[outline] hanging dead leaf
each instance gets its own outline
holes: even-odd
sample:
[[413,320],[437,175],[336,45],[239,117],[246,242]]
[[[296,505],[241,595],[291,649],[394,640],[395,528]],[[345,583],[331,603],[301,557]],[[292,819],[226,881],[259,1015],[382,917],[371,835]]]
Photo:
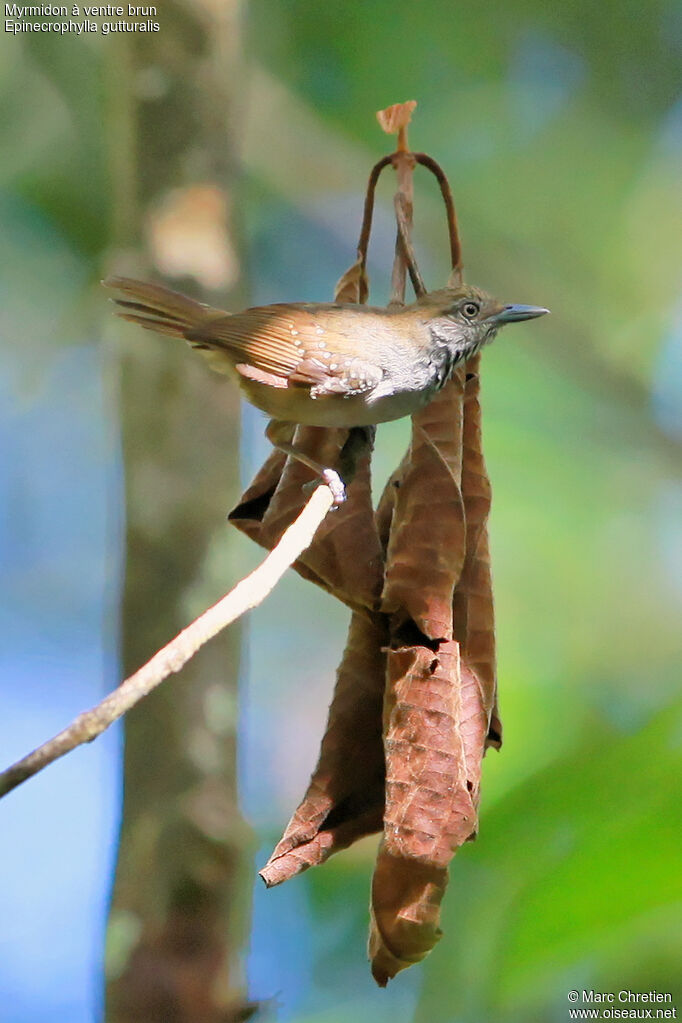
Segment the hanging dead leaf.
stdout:
[[429,953],[443,934],[439,926],[440,906],[448,881],[448,868],[391,855],[381,843],[372,882],[368,951],[373,977],[379,986],[384,987],[398,972],[419,962]]
[[[385,768],[383,737],[383,713],[386,672],[386,649],[389,640],[387,617],[381,614],[354,612],[351,619],[346,647],[337,674],[337,680],[318,762],[307,791],[261,875],[269,887],[283,882],[311,866],[324,862],[329,856],[368,834],[381,830],[383,824]],[[403,469],[402,465],[387,482],[379,502],[375,516],[377,533],[383,550],[387,546],[397,490]]]
[[447,866],[458,846],[476,836],[480,769],[489,722],[477,677],[461,661],[457,642],[441,642],[436,653],[421,645],[389,651],[387,665],[387,690],[385,703],[386,799],[383,837],[372,886],[372,913],[369,944],[373,975],[382,986],[399,971],[422,959],[439,939],[439,905],[447,883]]
[[496,672],[494,615],[487,526],[491,500],[491,490],[482,450],[479,369],[480,356],[468,363],[464,400],[463,456],[462,487],[466,521],[466,557],[461,577],[455,591],[453,602],[454,634],[462,646],[463,658],[477,677],[482,688],[484,705],[490,721],[488,745],[501,745],[501,724],[496,707]]
[[354,264],[344,273],[337,283],[334,294],[334,301],[340,303],[348,303],[363,304],[367,301],[369,289],[369,281],[366,269],[360,257]]
[[459,287],[463,281],[463,274],[462,267],[458,265],[453,268],[448,278],[447,286],[453,288]]
[[412,620],[423,634],[432,640],[449,639],[452,635],[452,603],[454,588],[462,570],[465,548],[465,518],[461,493],[462,443],[464,374],[461,369],[433,401],[413,417],[412,440],[396,497],[394,518],[388,547],[386,573],[382,597],[382,610],[395,616],[395,621]]
[[487,530],[480,533],[476,552],[466,563],[453,600],[453,626],[455,635],[462,643],[463,661],[475,675],[481,688],[481,698],[488,720],[488,735],[486,745],[500,748],[502,739],[502,727],[497,706],[497,692],[492,587],[488,549]]
[[379,124],[383,131],[389,134],[396,134],[402,129],[406,128],[410,122],[412,114],[417,105],[417,101],[406,101],[406,102],[394,104],[384,109],[377,112],[376,116]]
[[[311,546],[294,565],[299,574],[320,586],[353,608],[377,608],[383,581],[383,559],[373,515],[370,470],[371,450],[367,450],[358,460],[355,476],[347,488],[348,500],[324,520]],[[228,518],[234,525],[264,547],[271,549],[287,527],[300,512],[307,499],[303,486],[315,480],[314,473],[299,461],[276,452],[271,455]],[[324,429],[313,427],[297,427],[295,443],[322,464],[335,465],[348,432],[341,429]]]
[[276,885],[325,860],[332,854],[367,834],[381,830],[383,821],[385,772],[382,739],[382,708],[386,660],[384,649],[388,640],[387,621],[383,615],[356,612],[352,615],[346,647],[337,674],[337,680],[318,762],[307,791],[267,864],[260,873],[268,886]]
[[422,646],[403,647],[388,653],[385,714],[387,719],[385,738],[386,773],[385,843],[387,851],[394,855],[418,859],[442,866],[447,865],[454,850],[476,831],[476,812],[470,792],[481,766],[468,762],[468,755],[476,746],[463,739],[474,727],[471,721],[479,721],[474,731],[481,734],[480,742],[481,752],[487,728],[487,717],[481,726],[478,694],[469,684],[463,689],[458,643],[449,640],[440,644],[437,652]]

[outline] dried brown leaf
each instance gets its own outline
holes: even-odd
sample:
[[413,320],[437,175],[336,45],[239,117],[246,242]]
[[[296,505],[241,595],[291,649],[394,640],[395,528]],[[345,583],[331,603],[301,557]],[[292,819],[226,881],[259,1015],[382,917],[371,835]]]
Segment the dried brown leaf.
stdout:
[[[370,467],[371,450],[359,459],[355,476],[347,489],[348,500],[323,521],[311,546],[294,565],[299,574],[322,587],[353,608],[377,608],[383,579],[383,558],[372,510]],[[229,517],[234,525],[264,547],[271,549],[301,510],[308,497],[302,487],[315,479],[313,472],[299,461],[273,452]],[[347,434],[346,430],[298,426],[294,442],[322,464],[335,465]]]
[[423,634],[434,640],[452,638],[452,607],[453,593],[464,563],[466,529],[461,487],[464,371],[456,372],[449,384],[422,410],[413,417],[412,438],[397,494],[388,550],[385,581],[382,596],[382,610],[403,619],[411,619]]
[[424,958],[440,936],[439,906],[447,881],[447,866],[458,846],[476,835],[481,763],[489,719],[482,703],[481,687],[475,674],[461,661],[457,642],[442,642],[436,652],[422,645],[389,650],[387,665],[387,690],[385,702],[386,800],[384,832],[372,886],[372,917],[370,929],[370,953],[373,975],[382,986],[399,971]]
[[442,936],[439,924],[440,904],[448,882],[448,869],[389,854],[382,841],[379,851],[372,883],[371,911],[368,954],[374,979],[382,987],[400,971],[422,960]]
[[[386,648],[388,644],[388,621],[383,614],[353,612],[345,651],[337,673],[337,681],[317,765],[306,794],[261,874],[268,886],[274,886],[310,867],[324,862],[330,855],[383,826],[385,769],[382,719],[386,671]],[[377,533],[383,550],[387,546],[397,489],[403,470],[402,464],[386,483],[375,514]]]
[[386,777],[385,844],[390,854],[422,860],[441,866],[447,865],[455,849],[476,832],[476,811],[470,793],[480,774],[480,758],[475,755],[477,747],[482,752],[487,725],[487,717],[482,725],[479,694],[468,678],[463,686],[458,644],[452,640],[440,644],[437,653],[424,646],[405,647],[390,651],[388,656],[386,705],[387,727],[385,737]]
[[273,450],[260,468],[235,507],[229,514],[229,521],[238,529],[256,542],[266,546],[260,539],[263,533],[263,519],[269,507],[273,495],[280,482],[287,456],[279,450]]
[[261,875],[269,887],[278,884],[319,863],[364,835],[381,830],[383,817],[385,772],[382,739],[382,708],[386,661],[384,649],[388,640],[388,626],[384,615],[355,612],[352,616],[346,648],[337,673],[337,680],[318,762],[307,791]]
[[412,114],[417,105],[417,101],[406,101],[406,102],[394,104],[384,109],[377,112],[376,116],[379,124],[383,131],[389,134],[395,134],[406,127],[410,122]]
[[481,687],[483,704],[490,722],[488,745],[500,746],[501,742],[501,725],[496,706],[496,670],[494,616],[487,524],[491,500],[491,490],[482,450],[481,427],[481,410],[479,396],[479,357],[469,363],[465,388],[464,410],[462,489],[466,520],[466,556],[462,574],[454,595],[453,603],[454,633],[462,647],[463,659],[475,674]]
[[481,531],[486,530],[491,503],[491,488],[483,454],[482,445],[480,393],[480,355],[468,362],[463,400],[463,445],[462,468],[462,490],[465,507],[467,524],[467,555],[475,551]]
[[481,698],[489,723],[488,746],[501,747],[502,727],[497,706],[497,691],[493,599],[488,544],[487,529],[483,529],[479,535],[476,551],[466,562],[453,602],[453,625],[455,634],[462,643],[463,661],[475,675],[481,690]]
[[344,273],[337,283],[334,294],[334,301],[340,303],[350,303],[363,304],[367,301],[369,290],[369,281],[366,269],[360,257],[356,262]]

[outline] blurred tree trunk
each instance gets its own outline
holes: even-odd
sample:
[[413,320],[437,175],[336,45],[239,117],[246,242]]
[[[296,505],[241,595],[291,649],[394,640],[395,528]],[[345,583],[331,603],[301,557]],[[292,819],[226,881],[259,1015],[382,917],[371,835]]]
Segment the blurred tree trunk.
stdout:
[[[125,724],[124,812],[108,936],[107,1020],[111,1023],[220,1023],[247,1018],[241,958],[248,924],[250,893],[250,838],[239,813],[236,788],[236,735],[240,632],[233,626],[129,715]],[[239,276],[232,238],[234,98],[239,52],[239,12],[237,4],[182,3],[173,1],[160,7],[161,32],[111,41],[108,89],[112,136],[112,199],[117,249],[110,263],[118,273],[172,272],[182,290],[217,288],[216,303],[240,301],[235,289]],[[122,621],[123,673],[130,674],[218,594],[207,592],[201,578],[218,535],[227,532],[226,510],[239,489],[239,400],[227,382],[211,374],[183,345],[145,333],[121,330],[120,402],[127,488],[127,555]],[[133,259],[145,238],[148,264]]]

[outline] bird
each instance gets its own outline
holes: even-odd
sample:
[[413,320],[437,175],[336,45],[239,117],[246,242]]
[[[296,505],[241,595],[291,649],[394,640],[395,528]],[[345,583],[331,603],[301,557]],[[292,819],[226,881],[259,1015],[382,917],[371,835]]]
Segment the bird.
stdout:
[[205,357],[213,369],[232,377],[247,400],[271,418],[265,434],[275,447],[306,464],[330,488],[336,506],[345,500],[345,485],[336,469],[319,464],[291,442],[292,425],[359,429],[398,419],[418,411],[447,383],[456,367],[492,341],[502,326],[542,316],[550,311],[540,306],[501,303],[479,287],[462,283],[424,294],[411,304],[399,307],[377,307],[347,303],[283,303],[254,307],[234,314],[211,307],[162,285],[114,275],[101,283],[114,291],[118,315],[146,329],[184,340]]

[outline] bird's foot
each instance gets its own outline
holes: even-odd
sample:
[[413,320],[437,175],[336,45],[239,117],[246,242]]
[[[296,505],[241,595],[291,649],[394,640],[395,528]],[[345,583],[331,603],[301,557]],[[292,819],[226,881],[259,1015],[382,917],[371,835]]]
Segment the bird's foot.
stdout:
[[319,479],[311,481],[303,485],[302,490],[305,495],[309,496],[321,483],[329,488],[333,496],[334,500],[332,510],[344,503],[346,499],[346,490],[343,481],[339,475],[335,470],[328,468],[323,468],[319,474]]
[[346,499],[346,493],[345,486],[342,479],[336,471],[330,468],[324,468],[321,474],[321,478],[323,482],[330,490],[334,499],[334,505],[338,506],[344,503]]

